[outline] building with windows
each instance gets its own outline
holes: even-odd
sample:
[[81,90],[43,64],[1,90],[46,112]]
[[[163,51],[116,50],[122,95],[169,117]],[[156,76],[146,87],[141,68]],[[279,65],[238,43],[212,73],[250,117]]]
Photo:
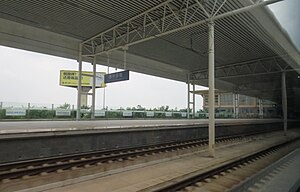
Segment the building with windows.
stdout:
[[[278,117],[279,115],[276,103],[270,101],[248,96],[226,92],[227,91],[215,90],[215,104],[216,116],[223,117],[247,118],[261,118]],[[203,98],[203,110],[208,112],[208,90],[201,90],[199,91],[195,91],[195,94],[200,94]]]

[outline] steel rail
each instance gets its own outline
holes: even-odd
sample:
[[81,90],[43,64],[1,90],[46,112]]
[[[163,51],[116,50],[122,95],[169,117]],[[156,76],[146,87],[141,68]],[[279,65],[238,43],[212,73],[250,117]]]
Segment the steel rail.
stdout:
[[[207,145],[208,141],[207,139],[198,139],[196,140],[190,140],[182,142],[175,142],[157,145],[146,146],[134,148],[118,149],[106,151],[95,152],[73,155],[69,155],[62,157],[58,157],[27,161],[3,164],[0,164],[0,180],[7,179],[15,179],[20,178],[26,175],[33,176],[45,172],[49,173],[58,170],[67,170],[73,167],[83,167],[86,165],[94,165],[98,163],[105,163],[111,161],[117,161],[121,159],[127,159],[148,154],[171,151],[204,145]],[[217,137],[217,142],[221,142],[230,139],[239,139],[268,132],[266,131],[261,131],[257,132],[253,132],[245,134],[241,134],[230,136]]]
[[298,137],[288,141],[284,142],[270,147],[266,149],[264,149],[254,154],[249,155],[245,157],[221,166],[206,172],[183,179],[181,181],[170,183],[172,184],[167,185],[152,191],[159,192],[165,192],[163,191],[173,192],[181,190],[185,188],[186,187],[191,186],[200,181],[202,181],[208,178],[212,178],[214,176],[233,168],[248,162],[257,158],[265,155],[271,152],[279,149],[300,139],[299,137]]

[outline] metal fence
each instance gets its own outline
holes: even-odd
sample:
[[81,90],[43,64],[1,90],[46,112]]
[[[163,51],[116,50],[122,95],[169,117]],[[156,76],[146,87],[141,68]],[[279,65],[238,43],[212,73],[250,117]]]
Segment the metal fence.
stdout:
[[[27,103],[9,102],[0,102],[0,120],[42,120],[42,119],[49,120],[67,119],[72,120],[76,118],[76,105],[66,104],[68,103],[60,104]],[[117,106],[104,109],[100,107],[96,107],[95,112],[95,119],[110,119],[133,118],[154,118],[177,119],[185,119],[188,117],[187,113],[187,109],[175,110],[170,110],[170,109],[162,111],[160,110],[150,110],[133,108],[115,107]],[[233,118],[235,117],[232,111],[219,111],[217,110],[215,114],[215,118]],[[240,112],[237,118],[261,118],[258,113],[248,112]],[[83,107],[81,110],[81,119],[91,119],[91,111],[89,107]],[[190,110],[190,118],[203,119],[208,118],[208,113],[204,112],[196,112],[194,116]],[[268,113],[264,113],[264,118],[268,118],[279,117]]]
[[[44,119],[48,120],[55,119],[76,119],[76,109],[75,105],[66,104],[52,104],[30,103],[2,102],[0,102],[0,120],[33,120]],[[104,109],[95,109],[95,119],[111,119],[118,118],[116,119],[125,118],[164,118],[168,119],[172,118],[177,119],[183,119],[187,118],[187,112],[170,110],[166,111],[150,110],[127,110],[121,107],[116,108]],[[91,119],[91,110],[87,107],[82,109],[81,110],[81,119]],[[195,113],[194,117],[192,112],[189,117],[196,118],[207,118],[209,114],[205,113]],[[223,118],[231,118],[233,115],[222,115]]]

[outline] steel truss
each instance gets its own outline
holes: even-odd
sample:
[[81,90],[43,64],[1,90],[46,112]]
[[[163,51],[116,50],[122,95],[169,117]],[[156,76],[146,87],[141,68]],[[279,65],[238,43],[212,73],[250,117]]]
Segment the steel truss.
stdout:
[[213,1],[213,5],[209,6],[206,6],[205,0],[168,0],[134,17],[92,37],[89,39],[81,43],[82,49],[82,56],[91,57],[106,52],[119,49],[158,37],[179,31],[185,29],[200,25],[205,24],[213,20],[221,19],[221,18],[244,12],[255,7],[271,4],[282,0],[254,1],[252,5],[246,7],[235,9],[226,12],[221,8],[226,4],[227,0],[220,1],[218,0]]
[[[229,64],[228,64],[224,66],[220,66],[215,68],[215,74],[217,79],[224,79],[228,78],[241,77],[263,75],[286,72],[291,71],[300,71],[300,67],[299,69],[295,69],[293,68],[284,61],[283,60],[284,57],[288,58],[287,54],[286,56],[277,56],[266,58],[253,60],[239,63]],[[196,81],[208,79],[208,69],[202,69],[204,70],[200,70],[192,72],[191,71],[190,77],[191,81]]]
[[[237,84],[235,88],[235,92],[240,93],[257,92],[261,93],[265,93],[277,91],[281,91],[282,89],[281,85],[280,84],[280,79],[278,79],[277,82],[271,81],[270,81],[262,82],[264,81],[252,83],[251,82],[247,83],[241,83]],[[286,89],[291,91],[295,89],[296,88],[290,87],[286,87]],[[282,75],[281,73],[280,76]],[[274,95],[276,95],[275,93]]]
[[[235,91],[238,93],[252,91],[268,92],[272,92],[278,90],[280,91],[281,89],[281,87],[279,87],[272,82],[257,82],[257,84],[249,83],[243,83],[237,84]],[[272,87],[274,88],[269,88]]]

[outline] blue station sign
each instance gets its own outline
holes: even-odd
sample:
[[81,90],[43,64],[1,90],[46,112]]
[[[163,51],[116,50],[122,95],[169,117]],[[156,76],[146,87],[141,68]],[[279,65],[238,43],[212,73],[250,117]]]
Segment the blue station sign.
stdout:
[[129,80],[129,70],[127,70],[123,71],[114,73],[106,74],[104,78],[105,79],[105,83],[111,83],[121,81]]

